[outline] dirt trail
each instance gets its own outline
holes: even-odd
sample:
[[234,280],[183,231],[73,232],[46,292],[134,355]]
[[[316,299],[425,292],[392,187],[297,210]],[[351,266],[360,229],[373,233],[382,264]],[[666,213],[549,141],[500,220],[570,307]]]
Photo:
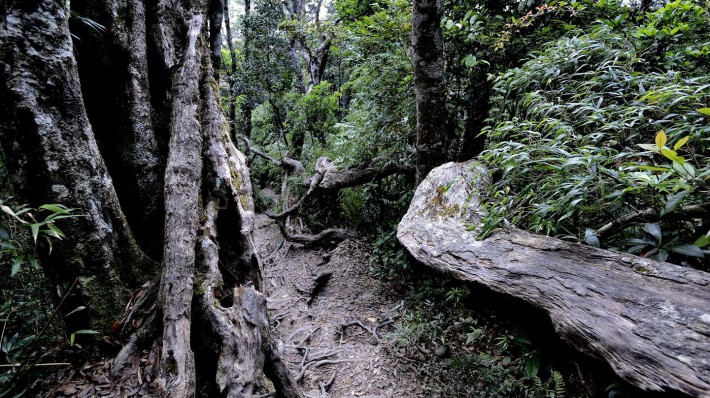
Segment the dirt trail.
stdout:
[[[329,251],[322,249],[307,249],[284,242],[276,225],[264,215],[258,215],[255,238],[264,262],[264,273],[273,337],[278,340],[281,353],[295,376],[302,374],[301,384],[305,392],[312,397],[422,397],[420,382],[411,368],[394,357],[391,345],[386,336],[402,313],[402,299],[381,282],[368,275],[371,248],[368,243],[357,240],[346,240]],[[313,288],[316,276],[329,274],[330,278],[309,305],[310,292]],[[324,396],[325,387],[332,378],[332,383]],[[342,324],[351,324],[343,329]]]

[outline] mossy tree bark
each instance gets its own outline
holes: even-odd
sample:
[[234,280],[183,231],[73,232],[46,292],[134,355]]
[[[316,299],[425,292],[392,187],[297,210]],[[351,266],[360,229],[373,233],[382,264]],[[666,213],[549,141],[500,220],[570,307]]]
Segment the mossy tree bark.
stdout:
[[67,22],[67,13],[62,2],[17,0],[3,3],[0,9],[0,108],[0,140],[15,191],[19,198],[33,206],[49,203],[61,203],[76,210],[82,217],[66,220],[61,227],[70,239],[55,246],[51,255],[42,249],[42,264],[52,285],[68,286],[76,277],[80,277],[80,294],[75,296],[68,307],[86,305],[89,310],[80,312],[68,319],[70,331],[80,328],[108,329],[114,316],[119,314],[132,289],[138,286],[142,274],[157,267],[138,247],[121,207],[110,175],[98,146],[86,112]]
[[[152,255],[163,260],[155,318],[163,324],[159,395],[173,397],[211,396],[248,397],[263,391],[263,371],[266,361],[276,386],[288,386],[279,394],[289,397],[303,396],[270,348],[265,299],[262,289],[261,269],[252,238],[253,206],[250,178],[243,156],[234,147],[219,105],[212,62],[222,37],[209,29],[221,23],[223,5],[220,0],[160,1],[143,10],[140,2],[132,0],[78,0],[71,5],[100,20],[107,28],[93,33],[78,28],[79,41],[84,37],[77,67],[64,3],[53,0],[10,0],[0,4],[0,105],[0,134],[2,148],[18,196],[34,205],[52,202],[67,204],[86,216],[65,223],[68,239],[55,245],[54,253],[41,259],[49,277],[58,284],[80,277],[82,293],[76,297],[90,309],[86,321],[94,330],[106,331],[122,310],[131,290],[154,277],[157,264],[144,254],[157,242],[162,242]],[[107,79],[116,78],[105,91],[86,86],[97,83],[97,66],[81,65],[84,61],[106,66]],[[115,113],[102,109],[86,112],[87,100],[110,107]],[[112,175],[121,175],[121,188],[117,196]],[[134,239],[135,229],[150,229],[142,232],[144,241]],[[191,338],[192,330],[206,331],[204,338]],[[106,42],[114,51],[92,49]],[[135,338],[127,348],[137,349]]]

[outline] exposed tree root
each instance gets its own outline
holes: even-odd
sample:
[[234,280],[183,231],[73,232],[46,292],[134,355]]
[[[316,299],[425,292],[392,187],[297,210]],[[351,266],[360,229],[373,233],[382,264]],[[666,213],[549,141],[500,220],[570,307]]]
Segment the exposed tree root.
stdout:
[[377,324],[372,327],[368,327],[359,320],[355,320],[345,321],[341,323],[341,335],[344,335],[345,328],[349,326],[358,326],[371,334],[374,338],[376,343],[380,342],[381,338],[377,332],[377,329],[388,325],[394,323],[394,319],[388,317],[387,319]]

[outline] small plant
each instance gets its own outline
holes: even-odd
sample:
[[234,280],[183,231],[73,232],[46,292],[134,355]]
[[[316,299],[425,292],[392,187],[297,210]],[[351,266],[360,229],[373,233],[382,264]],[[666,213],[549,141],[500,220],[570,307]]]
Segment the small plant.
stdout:
[[[44,241],[47,250],[51,252],[54,240],[63,240],[66,236],[56,224],[60,220],[76,216],[72,210],[62,205],[48,204],[35,208],[13,204],[9,199],[0,201],[0,257],[1,273],[10,277],[1,281],[2,304],[0,308],[0,321],[2,325],[0,336],[0,362],[7,366],[0,375],[0,396],[21,396],[29,386],[30,381],[41,379],[40,374],[35,365],[52,352],[47,346],[56,346],[62,343],[62,328],[57,317],[61,304],[53,310],[47,287],[37,259],[37,244]],[[71,288],[64,293],[65,298],[71,292]],[[72,341],[75,334],[88,331],[78,331],[71,335]],[[80,307],[71,312],[81,311],[84,307]]]
[[393,280],[400,276],[402,272],[409,269],[409,263],[403,248],[399,244],[396,237],[396,231],[394,228],[390,231],[381,233],[375,240],[373,244],[373,255],[371,259],[372,266],[371,271],[374,276],[387,280]]

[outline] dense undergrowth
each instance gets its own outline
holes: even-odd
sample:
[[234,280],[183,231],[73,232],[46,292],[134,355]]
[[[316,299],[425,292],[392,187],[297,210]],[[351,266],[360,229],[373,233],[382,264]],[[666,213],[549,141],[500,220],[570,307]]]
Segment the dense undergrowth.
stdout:
[[708,223],[710,123],[710,15],[707,9],[688,1],[675,1],[656,11],[636,18],[622,12],[615,20],[599,20],[589,27],[573,28],[563,37],[548,44],[519,67],[506,71],[497,77],[488,127],[484,131],[489,144],[481,159],[500,175],[489,196],[489,212],[483,235],[501,225],[511,225],[537,232],[707,270],[710,227]]

